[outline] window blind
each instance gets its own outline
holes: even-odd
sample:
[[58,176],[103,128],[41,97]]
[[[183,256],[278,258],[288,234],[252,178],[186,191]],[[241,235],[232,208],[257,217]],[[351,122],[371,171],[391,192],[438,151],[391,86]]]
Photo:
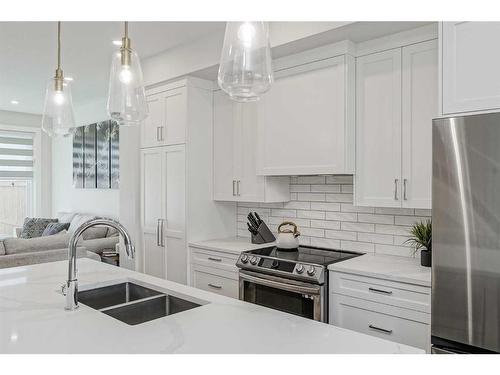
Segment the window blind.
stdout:
[[17,132],[12,132],[0,131],[0,178],[4,179],[29,178],[33,178],[33,137],[31,133]]

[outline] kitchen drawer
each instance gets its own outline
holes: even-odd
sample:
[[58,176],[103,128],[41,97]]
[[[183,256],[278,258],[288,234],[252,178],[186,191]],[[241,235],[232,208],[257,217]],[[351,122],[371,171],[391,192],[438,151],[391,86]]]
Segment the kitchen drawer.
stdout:
[[431,334],[430,329],[430,315],[413,311],[361,300],[336,294],[330,294],[330,324],[384,339],[420,348],[429,351]]
[[431,288],[422,286],[404,283],[340,272],[330,271],[329,278],[329,283],[330,293],[335,293],[395,306],[423,312],[430,313],[431,293]]
[[194,269],[192,275],[192,285],[196,288],[233,298],[238,299],[239,291],[239,284],[238,279],[231,278],[202,271],[198,269]]
[[238,255],[236,254],[226,253],[217,251],[193,247],[191,247],[191,263],[197,264],[203,266],[216,268],[232,272],[237,272],[236,261],[237,263]]

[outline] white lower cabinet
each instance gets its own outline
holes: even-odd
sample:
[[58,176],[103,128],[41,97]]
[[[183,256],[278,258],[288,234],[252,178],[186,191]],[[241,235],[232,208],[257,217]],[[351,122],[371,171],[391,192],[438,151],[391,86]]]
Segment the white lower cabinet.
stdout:
[[190,247],[190,274],[191,286],[218,294],[237,299],[239,295],[239,290],[238,269],[235,264],[238,258],[237,253],[228,253],[204,248]]
[[429,352],[431,335],[430,294],[430,287],[397,282],[347,273],[330,271],[329,278],[329,323],[341,327],[407,345],[421,348]]

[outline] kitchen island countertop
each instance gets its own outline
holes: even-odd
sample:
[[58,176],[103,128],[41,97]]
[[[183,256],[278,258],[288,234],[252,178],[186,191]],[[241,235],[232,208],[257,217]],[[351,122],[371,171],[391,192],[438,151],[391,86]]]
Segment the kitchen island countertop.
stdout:
[[64,298],[59,291],[66,278],[67,262],[55,262],[0,270],[0,353],[423,353],[422,350],[306,319],[200,290],[172,282],[87,259],[78,259],[79,288],[83,290],[130,280],[173,295],[204,304],[200,307],[133,326],[124,323],[82,304],[76,311],[64,311]]

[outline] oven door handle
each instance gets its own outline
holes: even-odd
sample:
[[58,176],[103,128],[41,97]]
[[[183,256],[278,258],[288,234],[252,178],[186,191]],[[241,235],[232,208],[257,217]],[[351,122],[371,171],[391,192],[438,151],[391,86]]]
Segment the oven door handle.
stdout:
[[321,287],[319,286],[310,287],[302,286],[291,284],[283,283],[276,281],[258,277],[252,276],[242,272],[239,273],[240,280],[244,280],[250,282],[262,285],[276,288],[292,292],[306,294],[315,295],[319,295],[321,292]]

